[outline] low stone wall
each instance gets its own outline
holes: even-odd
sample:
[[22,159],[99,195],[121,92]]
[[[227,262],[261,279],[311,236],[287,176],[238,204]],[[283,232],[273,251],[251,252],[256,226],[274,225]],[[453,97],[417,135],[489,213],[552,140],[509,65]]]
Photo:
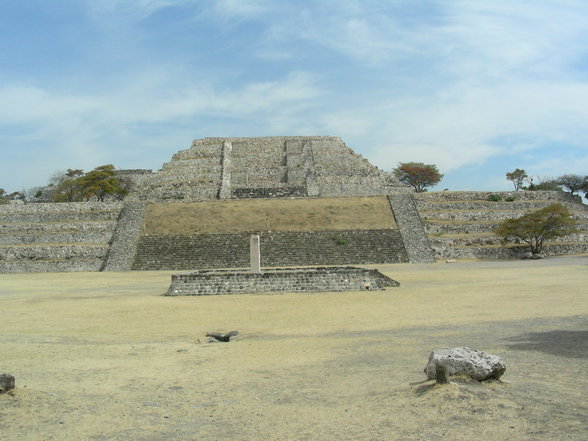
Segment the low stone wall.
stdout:
[[494,194],[501,196],[503,200],[509,198],[514,198],[515,201],[520,200],[539,200],[543,201],[550,200],[564,202],[578,202],[577,198],[568,193],[556,191],[507,191],[499,192],[477,191],[444,191],[440,192],[431,192],[417,193],[413,196],[419,201],[437,201],[441,202],[452,201],[486,201],[489,196]]
[[12,223],[0,222],[0,235],[21,235],[24,233],[31,235],[36,235],[70,234],[85,234],[83,235],[98,233],[112,233],[116,226],[116,221],[63,221],[63,222],[29,223],[25,224],[18,222]]
[[[35,244],[72,244],[80,242],[80,233],[77,232],[67,233],[33,234],[19,234],[23,232],[21,230],[16,234],[7,234],[3,231],[4,234],[0,234],[0,245],[12,245]],[[111,240],[112,234],[112,230],[108,231],[88,231],[83,234],[83,240],[85,244],[107,244]]]
[[183,296],[262,293],[275,292],[335,292],[369,290],[382,290],[388,287],[396,287],[400,284],[376,270],[348,267],[324,267],[322,268],[300,268],[274,269],[256,273],[241,271],[216,270],[212,271],[199,271],[172,276],[172,282],[166,296]]
[[383,230],[356,230],[304,232],[296,231],[272,232],[251,232],[216,234],[204,234],[188,236],[140,236],[135,259],[132,266],[132,270],[159,270],[213,268],[241,268],[249,266],[249,238],[251,234],[261,234],[261,265],[267,267],[305,265],[334,265],[408,262],[407,253],[398,229],[385,229]]
[[99,244],[91,245],[75,245],[70,244],[66,245],[34,245],[6,246],[0,247],[0,260],[13,261],[24,259],[40,260],[63,259],[90,258],[104,258],[108,250],[108,245]]
[[237,199],[260,198],[273,198],[296,197],[307,197],[306,187],[273,187],[271,188],[235,188],[231,190],[231,197]]
[[103,263],[103,258],[77,257],[75,259],[51,260],[33,260],[11,261],[0,261],[0,274],[5,273],[34,273],[57,272],[95,272],[99,271]]
[[425,201],[419,200],[417,204],[419,211],[425,212],[430,211],[467,210],[478,210],[499,211],[506,210],[529,211],[541,209],[551,203],[560,203],[571,210],[577,209],[578,204],[567,201],[545,200],[520,200],[509,202],[501,201],[497,202],[485,201],[451,201],[447,202],[433,201]]

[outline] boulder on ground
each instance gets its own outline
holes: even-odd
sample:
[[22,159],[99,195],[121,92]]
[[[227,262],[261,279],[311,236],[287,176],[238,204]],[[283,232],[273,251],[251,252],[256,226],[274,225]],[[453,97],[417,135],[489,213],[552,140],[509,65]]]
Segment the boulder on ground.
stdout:
[[436,378],[436,366],[441,365],[447,368],[448,375],[452,376],[459,375],[464,375],[476,380],[481,381],[492,379],[498,379],[505,373],[506,367],[499,356],[489,354],[466,347],[458,347],[454,348],[446,348],[433,351],[430,356],[428,363],[424,370],[429,380]]
[[15,377],[10,374],[0,374],[0,393],[7,392],[15,388]]

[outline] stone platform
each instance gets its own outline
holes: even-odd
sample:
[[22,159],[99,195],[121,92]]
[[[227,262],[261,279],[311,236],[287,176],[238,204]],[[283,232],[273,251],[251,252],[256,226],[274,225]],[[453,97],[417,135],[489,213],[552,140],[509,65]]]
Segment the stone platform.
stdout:
[[245,270],[201,270],[172,276],[172,282],[165,296],[185,296],[208,295],[243,294],[279,292],[333,292],[371,290],[383,290],[387,287],[398,287],[399,283],[376,270],[353,267],[316,267],[312,268],[281,268],[264,270],[258,274]]

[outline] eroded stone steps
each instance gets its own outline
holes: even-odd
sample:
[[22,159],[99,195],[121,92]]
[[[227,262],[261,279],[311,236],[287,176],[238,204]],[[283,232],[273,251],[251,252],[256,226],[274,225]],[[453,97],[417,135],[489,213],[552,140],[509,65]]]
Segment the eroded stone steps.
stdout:
[[[528,252],[528,247],[523,244],[505,246],[498,245],[482,246],[462,246],[435,248],[435,254],[437,259],[509,259],[521,257]],[[543,255],[565,255],[582,254],[588,252],[588,243],[563,243],[551,242],[543,244]]]
[[80,244],[76,243],[68,244],[39,244],[31,245],[27,244],[19,245],[4,245],[0,246],[0,260],[5,261],[14,261],[23,259],[38,260],[49,260],[72,259],[78,257],[84,257],[103,258],[106,254],[108,250],[108,245],[102,244]]
[[[429,235],[429,240],[432,246],[436,246],[440,245],[447,246],[476,246],[499,245],[503,244],[502,238],[494,235],[490,232],[485,233],[473,234],[451,234]],[[583,233],[573,234],[564,237],[558,238],[557,243],[576,243],[578,244],[588,242],[588,233],[584,232]]]
[[543,208],[547,205],[557,202],[565,206],[572,211],[578,209],[578,204],[568,202],[547,200],[517,200],[510,202],[495,202],[483,200],[467,201],[459,201],[459,200],[436,202],[418,200],[417,205],[418,209],[424,212],[431,211],[440,212],[457,210],[461,211],[466,210],[482,210],[486,211],[517,210],[535,210]]
[[[454,209],[456,210],[436,211],[431,211],[427,210],[419,212],[423,221],[433,220],[436,221],[451,221],[455,220],[462,221],[500,221],[512,218],[516,218],[521,216],[524,214],[535,210],[470,210],[468,209],[464,210]],[[579,220],[588,220],[588,212],[582,211],[572,211],[575,218]]]
[[[572,201],[569,195],[556,192],[484,193],[478,192],[463,192],[447,193],[442,192],[429,194],[417,195],[417,206],[432,248],[437,258],[513,258],[529,249],[522,245],[511,245],[505,246],[501,238],[496,236],[493,231],[503,220],[519,217],[526,213],[540,209],[557,202],[565,206],[571,211],[578,222],[579,233],[560,238],[544,246],[545,254],[570,254],[588,252],[588,207]],[[495,202],[487,199],[496,195],[500,196],[502,201]],[[508,198],[514,198],[509,202],[503,201]]]
[[[30,234],[27,231],[27,234],[0,234],[0,246],[7,245],[40,244],[71,243],[80,243],[80,236],[79,232],[57,232],[42,234]],[[95,232],[86,232],[82,235],[84,244],[106,244],[111,240],[113,229]]]
[[103,258],[82,258],[78,257],[74,259],[29,260],[7,261],[0,260],[0,273],[28,273],[51,272],[71,272],[90,271],[95,272],[100,270],[103,263]]
[[116,225],[116,220],[111,220],[107,221],[72,221],[50,222],[29,223],[23,222],[0,223],[0,236],[17,234],[25,230],[27,235],[44,234],[82,233],[93,232],[109,232],[113,231]]
[[122,203],[89,203],[31,204],[2,207],[0,211],[0,272],[91,271],[99,270],[109,249],[112,238],[122,207]]

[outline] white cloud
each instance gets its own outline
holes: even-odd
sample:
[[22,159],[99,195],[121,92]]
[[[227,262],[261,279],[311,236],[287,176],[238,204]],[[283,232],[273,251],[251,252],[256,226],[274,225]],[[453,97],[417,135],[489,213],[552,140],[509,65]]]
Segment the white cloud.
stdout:
[[[114,156],[124,142],[131,146],[124,154],[145,158],[144,149],[175,149],[190,143],[190,136],[210,135],[321,134],[338,135],[383,168],[391,169],[400,161],[436,162],[444,173],[471,164],[482,164],[493,157],[524,154],[535,170],[563,170],[565,163],[534,157],[547,145],[566,145],[584,153],[588,145],[588,82],[585,77],[588,40],[588,2],[577,0],[499,0],[488,2],[465,0],[410,2],[344,0],[335,2],[316,1],[224,0],[203,3],[190,0],[87,1],[100,38],[87,42],[93,60],[105,60],[100,78],[81,70],[80,81],[72,74],[76,88],[69,86],[67,74],[52,83],[39,74],[36,82],[6,83],[0,87],[0,122],[5,126],[28,125],[29,133],[21,132],[18,139],[46,139],[46,147],[98,161]],[[196,32],[188,37],[192,20],[213,36]],[[156,14],[172,6],[181,6],[182,14]],[[156,29],[134,25],[149,17]],[[575,163],[585,167],[587,154],[580,154]],[[149,137],[139,131],[154,126]]]
[[[25,135],[3,135],[3,145],[22,145],[49,170],[64,168],[64,159],[73,166],[87,169],[124,158],[131,150],[135,156],[155,148],[177,149],[190,143],[191,130],[184,127],[191,121],[197,121],[202,118],[233,118],[243,121],[263,120],[268,127],[288,128],[297,121],[296,115],[321,93],[314,77],[304,72],[294,72],[279,80],[262,82],[253,82],[234,89],[225,89],[209,84],[196,85],[187,83],[167,91],[171,79],[156,71],[136,80],[132,87],[124,87],[99,95],[77,96],[25,85],[4,86],[0,91],[0,120],[4,127],[25,127]],[[146,137],[139,127],[159,126],[167,124],[178,124],[182,129],[174,131],[167,128],[151,137]],[[38,174],[31,181],[40,183]],[[137,159],[145,166],[144,158]],[[224,130],[233,130],[225,124]],[[159,162],[151,165],[158,168]]]

